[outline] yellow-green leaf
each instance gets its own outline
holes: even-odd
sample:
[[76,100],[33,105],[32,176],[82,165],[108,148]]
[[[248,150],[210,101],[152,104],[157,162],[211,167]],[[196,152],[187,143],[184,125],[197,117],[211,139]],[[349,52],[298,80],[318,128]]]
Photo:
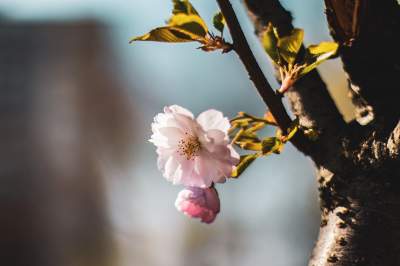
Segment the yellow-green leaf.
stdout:
[[272,154],[270,153],[275,153],[279,154],[283,148],[283,143],[279,138],[275,137],[266,137],[268,138],[264,138],[262,142],[262,151],[263,155]]
[[181,14],[181,13],[189,15],[194,14],[194,15],[198,15],[198,13],[188,0],[173,0],[174,7],[172,13],[175,14]]
[[213,24],[216,29],[221,32],[221,36],[223,33],[223,32],[225,25],[226,24],[225,19],[222,13],[220,12],[219,12],[215,14],[213,18]]
[[240,161],[239,163],[232,172],[232,177],[237,178],[241,175],[246,168],[259,157],[259,154],[248,154],[240,157]]
[[197,15],[176,14],[172,16],[168,22],[169,27],[170,26],[175,27],[182,29],[191,33],[198,36],[198,38],[203,38],[207,35],[208,31],[207,25],[205,23],[201,17]]
[[242,135],[244,134],[240,135],[237,139],[237,142],[254,141],[252,142],[261,142],[257,136],[258,135],[253,134],[255,135]]
[[308,47],[307,48],[307,52],[311,55],[315,55],[319,56],[323,54],[330,53],[334,52],[335,53],[338,47],[338,44],[335,42],[321,42],[320,44],[316,45],[311,45]]
[[187,32],[181,29],[167,26],[165,27],[160,27],[152,30],[148,33],[144,35],[137,37],[131,39],[130,42],[131,43],[135,41],[147,41],[168,42],[176,43],[187,42],[197,41],[201,42],[201,39],[197,36],[189,32]]
[[173,0],[174,6],[172,13],[174,13],[168,21],[168,25],[163,27],[159,27],[150,31],[150,32],[144,35],[130,39],[130,43],[134,41],[147,41],[170,42],[178,43],[181,42],[186,42],[197,41],[203,44],[206,43],[206,35],[208,34],[208,30],[207,26],[202,18],[198,14],[189,1],[185,0]]
[[290,140],[290,139],[294,137],[294,136],[298,130],[298,126],[296,125],[294,126],[290,128],[289,128],[288,132],[289,131],[285,139],[286,142]]
[[233,119],[229,122],[233,125],[236,125],[240,127],[245,127],[249,125],[251,121],[251,118],[249,118],[237,117]]
[[264,49],[270,57],[275,63],[279,65],[280,63],[280,58],[278,48],[278,40],[279,38],[277,33],[276,28],[273,27],[271,23],[270,23],[265,31],[262,36],[262,44],[264,48]]
[[306,49],[305,60],[305,67],[301,70],[300,74],[301,76],[311,71],[324,61],[330,58],[336,54],[338,48],[338,44],[334,42],[321,42],[320,44],[316,45],[311,45]]
[[238,141],[237,143],[242,149],[256,151],[261,151],[262,149],[262,144],[259,142],[252,140],[241,140],[243,141]]
[[247,131],[243,132],[246,134],[253,134],[251,133],[256,132],[260,130],[265,127],[266,123],[264,122],[255,122],[257,123],[253,123],[252,126],[245,130]]
[[295,61],[302,44],[304,36],[304,30],[295,28],[291,33],[289,36],[286,36],[278,40],[278,48],[280,56],[289,64],[292,65]]

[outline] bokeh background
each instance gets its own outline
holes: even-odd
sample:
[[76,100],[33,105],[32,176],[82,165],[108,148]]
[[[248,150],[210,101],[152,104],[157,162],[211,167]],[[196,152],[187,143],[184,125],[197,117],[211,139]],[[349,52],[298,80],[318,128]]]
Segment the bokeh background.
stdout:
[[[310,161],[288,144],[282,155],[260,159],[249,168],[241,178],[217,186],[221,198],[222,210],[213,225],[204,225],[175,211],[174,200],[180,188],[167,183],[157,169],[155,149],[148,141],[152,119],[166,105],[179,104],[197,113],[209,108],[216,108],[232,118],[238,110],[261,116],[266,108],[253,88],[236,54],[205,53],[195,49],[198,45],[192,44],[127,43],[130,37],[140,35],[161,24],[168,18],[172,6],[171,1],[161,0],[84,0],[0,0],[0,254],[1,265],[46,266],[129,266],[236,266],[250,265],[293,266],[306,265],[319,228],[318,200],[314,169]],[[299,1],[283,0],[284,6],[293,12],[295,26],[305,29],[305,43],[309,44],[330,39],[323,11],[322,0]],[[339,59],[323,64],[319,69],[341,111],[347,120],[351,118],[352,107],[346,96],[346,83]],[[234,6],[258,61],[271,83],[276,87],[272,67],[253,33],[253,28],[240,1],[233,0]],[[210,21],[217,8],[215,1],[192,0],[194,5],[205,20]]]

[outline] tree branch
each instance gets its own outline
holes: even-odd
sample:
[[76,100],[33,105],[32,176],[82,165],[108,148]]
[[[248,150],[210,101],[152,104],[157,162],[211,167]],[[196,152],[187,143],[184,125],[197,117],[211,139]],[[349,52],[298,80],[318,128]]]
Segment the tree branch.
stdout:
[[[344,129],[346,125],[342,117],[330,95],[325,84],[316,69],[299,80],[286,95],[290,101],[293,113],[300,118],[300,124],[307,127],[317,128],[323,131],[328,131],[338,136],[338,131]],[[256,33],[260,38],[263,31],[270,22],[277,28],[280,35],[283,36],[289,35],[293,29],[292,22],[292,15],[286,10],[285,10],[278,0],[245,0],[249,15],[255,26]],[[303,46],[301,52],[305,52]]]
[[244,65],[259,94],[268,107],[275,118],[280,128],[285,132],[290,126],[292,122],[282,102],[280,97],[276,95],[258,64],[248,44],[231,4],[230,4],[229,0],[217,0],[219,6],[223,15],[224,15],[226,22],[232,36],[234,49]]
[[[386,124],[388,131],[396,124],[400,113],[398,106],[398,99],[390,91],[396,89],[400,72],[400,52],[397,42],[400,24],[400,5],[394,0],[377,1],[373,0],[325,0],[327,17],[331,33],[334,39],[341,44],[340,55],[343,61],[344,69],[348,75],[353,102],[361,109],[359,117],[374,117],[379,124]],[[388,123],[381,123],[383,119]]]
[[[281,97],[276,94],[268,82],[264,74],[258,64],[255,57],[250,48],[231,4],[228,0],[216,0],[219,6],[221,11],[224,16],[232,37],[234,50],[238,55],[245,67],[249,75],[249,77],[253,82],[257,91],[267,106],[277,122],[278,125],[283,132],[287,132],[287,129],[292,125],[292,121],[287,112],[281,100]],[[291,141],[297,148],[305,154],[311,156],[314,143],[307,139],[300,130]]]

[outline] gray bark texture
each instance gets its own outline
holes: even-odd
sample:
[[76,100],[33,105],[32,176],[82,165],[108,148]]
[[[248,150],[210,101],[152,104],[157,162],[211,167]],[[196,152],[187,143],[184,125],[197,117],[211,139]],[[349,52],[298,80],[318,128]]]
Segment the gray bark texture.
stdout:
[[[299,117],[302,126],[318,128],[319,137],[316,142],[302,151],[314,161],[317,169],[321,208],[321,222],[319,236],[309,262],[309,266],[341,265],[390,266],[400,265],[400,177],[399,160],[400,130],[398,100],[394,95],[399,86],[396,81],[400,75],[400,51],[398,44],[400,21],[400,6],[396,0],[375,1],[371,0],[325,0],[327,21],[333,38],[341,45],[339,51],[349,83],[350,94],[356,106],[357,121],[344,122],[317,71],[313,72],[297,82],[287,95],[294,114]],[[281,6],[278,0],[244,0],[250,16],[254,23],[257,35],[271,22],[283,37],[293,29],[291,14]]]

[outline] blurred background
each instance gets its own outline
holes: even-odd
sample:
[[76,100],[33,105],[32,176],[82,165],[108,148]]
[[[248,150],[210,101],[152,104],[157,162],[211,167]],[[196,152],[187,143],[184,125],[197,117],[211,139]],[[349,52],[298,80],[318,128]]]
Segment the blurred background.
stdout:
[[[171,1],[161,0],[85,0],[0,0],[0,265],[30,266],[133,266],[233,266],[252,265],[291,266],[306,265],[319,228],[319,209],[314,170],[311,162],[288,144],[282,155],[260,159],[238,180],[229,180],[226,184],[218,185],[222,210],[214,224],[205,225],[196,220],[191,220],[175,210],[174,201],[180,188],[168,183],[157,169],[155,148],[147,141],[151,134],[150,125],[154,116],[166,105],[179,104],[197,113],[209,108],[216,108],[232,118],[239,110],[261,116],[266,108],[253,88],[244,69],[235,54],[205,53],[195,49],[198,44],[191,44],[127,43],[130,37],[142,34],[164,23],[172,8]],[[309,44],[330,39],[323,11],[322,0],[300,1],[284,0],[283,5],[294,13],[294,25],[305,29],[305,42]],[[347,120],[351,118],[352,107],[346,96],[346,83],[339,60],[335,59],[320,67],[320,71],[341,111]],[[254,52],[271,83],[276,87],[271,66],[253,33],[253,28],[240,1],[232,1]],[[215,1],[192,0],[194,5],[205,20],[210,21],[217,8]]]

